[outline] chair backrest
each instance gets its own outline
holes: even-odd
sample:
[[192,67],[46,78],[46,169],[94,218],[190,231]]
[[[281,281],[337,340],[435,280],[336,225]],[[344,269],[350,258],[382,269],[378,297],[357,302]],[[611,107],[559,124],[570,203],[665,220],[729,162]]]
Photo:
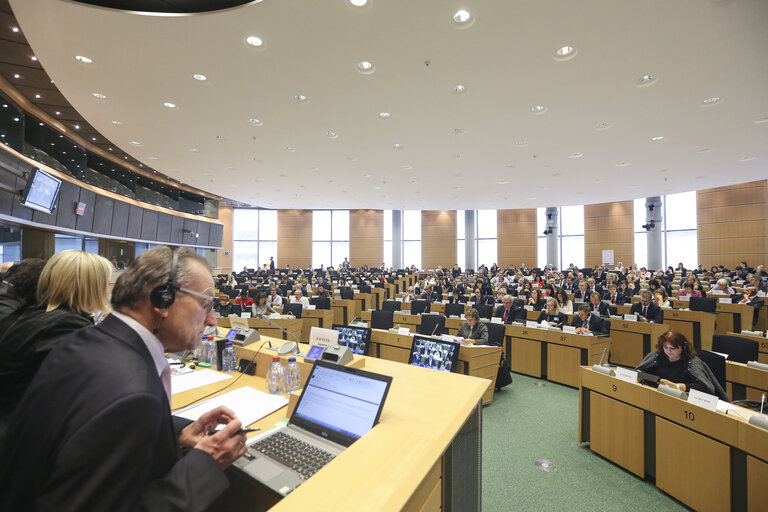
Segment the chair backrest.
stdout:
[[500,324],[488,322],[486,324],[488,331],[488,344],[494,346],[504,346],[504,338],[506,330],[506,326],[504,324]]
[[411,314],[418,314],[428,312],[430,312],[430,303],[425,300],[415,300],[411,302]]
[[475,305],[475,310],[476,308],[480,317],[481,318],[489,319],[492,318],[493,314],[494,307],[486,304],[480,305]]
[[375,288],[384,288],[384,283],[378,282],[377,282],[373,284],[374,289]]
[[340,289],[340,295],[341,299],[346,300],[350,300],[354,299],[354,293],[352,289],[347,287]]
[[231,316],[240,316],[242,312],[242,307],[240,304],[236,304],[232,303],[233,308],[232,306]]
[[393,311],[385,310],[376,310],[371,312],[371,328],[378,329],[389,329],[393,327]]
[[299,303],[283,303],[283,313],[286,314],[290,313],[294,315],[295,318],[300,319],[302,316],[303,305]]
[[310,304],[315,305],[317,309],[329,310],[331,302],[329,297],[312,297],[310,300]]
[[759,342],[755,340],[725,335],[713,335],[712,348],[713,352],[727,353],[729,356],[729,360],[742,363],[746,363],[749,361],[758,361]]
[[419,333],[423,335],[442,335],[445,329],[445,318],[444,316],[433,314],[435,315],[423,315],[421,318],[421,324],[419,328]]
[[689,307],[691,311],[700,311],[713,313],[716,312],[717,300],[716,298],[707,298],[691,297],[689,303]]
[[726,359],[717,353],[705,350],[698,350],[697,354],[700,358],[710,369],[723,389],[726,389]]
[[402,304],[401,302],[393,300],[385,300],[382,307],[383,310],[392,312],[401,310]]
[[371,286],[367,285],[360,285],[358,288],[361,294],[362,293],[371,293]]
[[444,312],[445,316],[459,316],[464,313],[464,304],[459,303],[455,304],[446,304]]

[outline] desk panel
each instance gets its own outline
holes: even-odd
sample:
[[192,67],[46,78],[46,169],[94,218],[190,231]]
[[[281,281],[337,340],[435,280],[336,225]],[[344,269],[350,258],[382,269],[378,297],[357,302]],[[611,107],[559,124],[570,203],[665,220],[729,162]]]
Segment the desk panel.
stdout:
[[591,436],[590,449],[623,467],[641,478],[645,477],[645,467],[644,446],[645,440],[643,416],[644,412],[640,409],[606,397],[593,391],[590,395],[590,408]]
[[768,485],[765,484],[768,482],[768,464],[751,456],[747,456],[747,503],[749,511],[765,510],[768,503]]
[[712,340],[715,324],[715,314],[696,311],[692,311],[669,309],[663,310],[663,323],[667,324],[671,330],[678,331],[685,335],[688,340],[692,340],[696,349],[700,349],[711,350]]
[[626,321],[617,319],[610,319],[611,326],[610,333],[611,340],[610,351],[610,362],[614,364],[634,367],[638,365],[646,354],[650,352],[655,345],[660,335],[669,330],[669,326],[665,324]]

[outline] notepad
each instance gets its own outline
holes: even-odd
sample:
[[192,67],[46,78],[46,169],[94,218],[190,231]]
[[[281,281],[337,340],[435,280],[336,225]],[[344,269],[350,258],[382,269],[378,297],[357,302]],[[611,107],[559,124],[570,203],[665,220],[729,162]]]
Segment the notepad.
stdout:
[[175,412],[174,416],[180,417],[194,421],[204,414],[220,406],[225,406],[234,412],[237,418],[241,421],[243,426],[250,425],[284,406],[288,403],[288,399],[280,395],[268,394],[248,386],[245,386]]
[[172,374],[171,383],[172,395],[186,391],[231,378],[231,376],[226,374],[207,369],[192,371],[176,374]]

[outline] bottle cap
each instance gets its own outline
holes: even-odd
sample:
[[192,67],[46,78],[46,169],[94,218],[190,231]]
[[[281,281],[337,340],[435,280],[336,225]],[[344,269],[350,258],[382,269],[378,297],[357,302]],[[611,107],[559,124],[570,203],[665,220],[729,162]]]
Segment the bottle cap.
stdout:
[[296,358],[294,357],[290,357],[289,360],[289,362],[295,362],[296,360]]
[[280,357],[278,355],[274,355],[272,359],[274,361],[280,361]]
[[232,342],[231,341],[227,341],[229,342],[226,342],[225,347],[230,347],[232,346]]

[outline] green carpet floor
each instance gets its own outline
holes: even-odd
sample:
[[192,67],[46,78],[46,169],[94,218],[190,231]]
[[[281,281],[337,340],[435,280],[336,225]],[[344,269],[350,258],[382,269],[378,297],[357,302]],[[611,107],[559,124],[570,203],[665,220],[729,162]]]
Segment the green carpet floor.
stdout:
[[[689,510],[687,508],[655,487],[653,483],[644,481],[589,450],[588,445],[578,444],[578,390],[518,374],[513,374],[513,384],[496,393],[492,403],[483,409],[483,427],[482,508],[484,512],[509,511],[660,511]],[[546,458],[557,466],[555,471],[547,472],[537,469],[533,462]],[[542,387],[534,386],[537,381],[547,383]]]

